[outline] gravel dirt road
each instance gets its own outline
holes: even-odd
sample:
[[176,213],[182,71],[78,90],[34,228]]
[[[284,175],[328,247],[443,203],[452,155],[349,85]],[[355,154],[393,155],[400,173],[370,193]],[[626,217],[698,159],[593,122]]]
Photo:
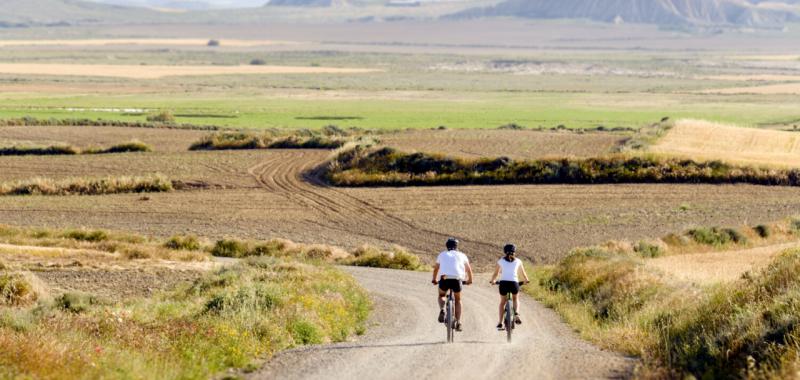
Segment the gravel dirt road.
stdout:
[[300,348],[279,354],[262,369],[250,375],[251,379],[420,379],[447,378],[476,379],[498,378],[563,379],[625,378],[630,374],[635,361],[614,353],[603,351],[581,340],[551,311],[527,298],[521,302],[523,323],[515,332],[513,343],[505,343],[505,333],[496,331],[498,294],[496,288],[489,285],[487,275],[478,275],[475,284],[466,288],[464,295],[464,331],[456,334],[456,344],[445,344],[445,327],[437,322],[436,291],[427,273],[361,268],[346,268],[373,296],[376,305],[368,332],[353,342]]

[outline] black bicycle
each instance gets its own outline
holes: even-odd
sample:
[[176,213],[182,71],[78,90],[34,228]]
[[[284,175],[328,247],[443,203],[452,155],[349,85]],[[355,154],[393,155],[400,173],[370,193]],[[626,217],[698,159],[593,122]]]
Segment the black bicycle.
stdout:
[[[510,292],[505,295],[507,297],[507,301],[505,306],[503,320],[504,329],[507,334],[507,342],[511,343],[512,339],[512,334],[515,327],[515,317],[513,301],[513,296]],[[524,282],[519,282],[520,286],[526,285],[526,282],[522,281]],[[495,282],[494,285],[499,286],[499,282]]]
[[[446,327],[446,333],[447,343],[451,343],[454,342],[455,326],[455,304],[454,293],[452,289],[449,289],[446,294],[445,313],[445,318],[444,323]],[[466,285],[466,281],[461,281],[461,285]],[[439,280],[442,281],[447,278],[443,277]]]

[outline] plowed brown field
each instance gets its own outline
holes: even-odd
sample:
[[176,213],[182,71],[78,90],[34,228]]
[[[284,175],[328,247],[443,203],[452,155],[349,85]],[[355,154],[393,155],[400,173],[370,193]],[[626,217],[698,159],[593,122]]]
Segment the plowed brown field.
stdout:
[[562,257],[570,248],[612,239],[653,237],[695,225],[769,221],[800,213],[800,189],[750,186],[635,185],[571,186],[499,186],[384,189],[347,189],[327,187],[313,175],[302,173],[323,163],[331,153],[327,151],[270,150],[231,152],[187,152],[65,157],[0,157],[0,181],[38,176],[62,177],[80,175],[133,174],[160,172],[176,179],[204,182],[215,185],[206,190],[138,195],[43,197],[0,197],[0,220],[9,224],[62,227],[80,226],[126,230],[161,236],[189,232],[213,238],[227,236],[256,238],[285,237],[299,242],[324,243],[350,248],[366,243],[384,246],[395,244],[405,246],[431,259],[440,249],[446,237],[452,235],[462,238],[464,250],[485,270],[492,264],[502,244],[508,241],[516,242],[525,257],[538,262],[552,262]]
[[607,133],[590,133],[584,134],[543,132],[524,130],[417,130],[381,136],[380,140],[385,145],[405,151],[436,152],[459,157],[472,158],[505,156],[516,159],[533,159],[549,157],[590,157],[608,153],[624,142],[625,136]]

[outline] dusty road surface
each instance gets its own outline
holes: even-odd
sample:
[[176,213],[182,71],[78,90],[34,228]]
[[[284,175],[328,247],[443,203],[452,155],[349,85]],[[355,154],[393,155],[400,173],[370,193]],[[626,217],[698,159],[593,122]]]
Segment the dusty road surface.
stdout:
[[430,283],[430,274],[426,273],[360,268],[347,268],[375,298],[375,307],[368,333],[354,342],[302,348],[279,354],[262,369],[251,375],[251,379],[433,379],[437,378],[470,379],[507,378],[550,379],[586,379],[627,377],[634,362],[619,355],[600,350],[579,339],[553,312],[525,297],[520,312],[524,323],[516,330],[513,343],[505,343],[505,333],[496,331],[498,290],[488,284],[488,277],[480,276],[474,285],[467,287],[464,294],[464,331],[456,334],[456,344],[445,344],[445,327],[436,321],[435,288]]

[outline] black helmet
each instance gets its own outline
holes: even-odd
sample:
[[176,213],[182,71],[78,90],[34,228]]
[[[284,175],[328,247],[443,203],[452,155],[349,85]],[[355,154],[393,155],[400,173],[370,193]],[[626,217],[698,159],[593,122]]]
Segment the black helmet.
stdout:
[[447,240],[446,244],[446,248],[450,250],[453,250],[457,248],[459,243],[459,242],[456,238],[452,237],[451,237]]
[[506,244],[504,247],[504,253],[507,255],[514,254],[516,251],[516,246],[513,244]]

